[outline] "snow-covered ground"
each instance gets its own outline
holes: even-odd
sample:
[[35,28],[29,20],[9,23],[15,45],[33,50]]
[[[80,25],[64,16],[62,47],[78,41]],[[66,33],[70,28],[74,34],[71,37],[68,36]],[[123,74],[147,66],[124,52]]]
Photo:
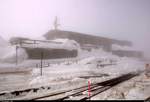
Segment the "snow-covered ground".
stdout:
[[150,79],[146,78],[144,74],[141,74],[141,75],[130,80],[120,84],[100,94],[92,98],[92,100],[112,100],[114,99],[121,100],[119,99],[124,100],[143,100],[149,97],[150,95]]
[[[50,65],[46,67],[42,68],[42,77],[41,74],[41,68],[35,66],[40,63],[40,60],[26,60],[16,66],[15,63],[7,63],[7,66],[2,63],[0,66],[1,70],[5,68],[5,70],[10,70],[11,68],[15,71],[16,70],[17,71],[22,69],[24,70],[28,68],[29,68],[29,73],[14,73],[0,74],[0,91],[4,91],[17,90],[25,88],[35,87],[46,86],[50,86],[52,91],[67,89],[84,85],[88,85],[88,80],[90,80],[92,84],[93,83],[102,81],[119,76],[126,73],[138,71],[143,71],[144,69],[144,65],[145,63],[140,60],[135,58],[119,57],[110,53],[106,52],[101,49],[93,49],[90,51],[86,51],[79,49],[79,56],[75,58],[65,59],[61,59],[45,60],[42,62],[46,63],[50,63]],[[144,75],[139,76],[119,85],[100,94],[92,98],[93,100],[106,99],[143,99],[149,95],[150,95],[150,87],[149,89],[150,84],[150,80],[146,79]],[[9,60],[9,56],[13,56],[14,54],[13,49],[11,53],[5,55]],[[95,77],[83,78],[89,76],[98,76],[100,77]],[[102,64],[106,64],[106,66],[99,66]],[[30,92],[27,96],[31,96]],[[40,93],[42,93],[46,92],[45,90]],[[69,40],[64,40],[67,41]]]

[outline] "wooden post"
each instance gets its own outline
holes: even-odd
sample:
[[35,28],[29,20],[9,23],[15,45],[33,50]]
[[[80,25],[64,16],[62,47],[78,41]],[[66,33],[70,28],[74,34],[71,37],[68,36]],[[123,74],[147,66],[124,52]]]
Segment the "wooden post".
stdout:
[[43,52],[41,52],[41,77],[42,75],[42,68],[43,64],[42,66],[43,62]]

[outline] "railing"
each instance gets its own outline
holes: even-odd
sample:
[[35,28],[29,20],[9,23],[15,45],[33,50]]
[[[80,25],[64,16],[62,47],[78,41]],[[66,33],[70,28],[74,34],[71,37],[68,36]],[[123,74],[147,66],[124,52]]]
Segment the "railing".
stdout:
[[34,44],[47,43],[60,44],[62,44],[62,42],[58,42],[47,40],[34,40],[28,39],[24,39],[20,41],[19,44],[21,46],[24,44]]

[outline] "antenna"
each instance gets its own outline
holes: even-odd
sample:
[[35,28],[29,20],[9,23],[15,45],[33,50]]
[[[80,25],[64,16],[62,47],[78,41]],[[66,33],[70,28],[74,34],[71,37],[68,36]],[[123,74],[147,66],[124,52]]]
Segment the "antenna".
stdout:
[[54,29],[57,30],[58,30],[58,26],[60,26],[60,24],[58,24],[58,20],[56,15],[54,22]]

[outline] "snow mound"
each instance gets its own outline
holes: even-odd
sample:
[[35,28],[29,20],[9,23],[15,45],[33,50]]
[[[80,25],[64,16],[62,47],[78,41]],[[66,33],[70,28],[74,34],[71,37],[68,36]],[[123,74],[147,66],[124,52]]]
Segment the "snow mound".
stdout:
[[64,48],[71,49],[76,49],[80,48],[80,46],[76,41],[67,39],[55,39],[52,41],[57,42],[61,42],[62,44],[60,45]]
[[4,47],[9,45],[10,44],[1,37],[0,38],[0,47]]
[[114,55],[110,52],[106,52],[102,49],[92,49],[92,51],[91,52],[83,51],[80,53],[82,58],[79,63],[82,64],[92,63],[96,64],[98,61],[99,63],[104,62],[109,63],[110,60],[119,60],[120,58],[118,56]]
[[130,90],[126,97],[126,99],[135,100],[143,100],[144,99],[144,95],[141,89],[139,88],[134,88]]
[[1,36],[0,39],[0,58],[7,52],[9,52],[8,48],[9,44],[7,41],[5,41]]
[[127,46],[122,46],[114,44],[112,44],[112,49],[115,50],[128,50],[126,51],[130,50],[129,51],[135,50],[131,47]]
[[79,63],[82,64],[86,64],[91,62],[95,62],[98,58],[93,56],[91,57],[85,58],[80,61]]
[[29,84],[30,85],[43,84],[44,84],[44,85],[48,83],[49,79],[48,80],[47,76],[38,76],[38,77],[32,80]]
[[[7,46],[9,47],[5,47],[3,51],[3,55],[0,60],[3,62],[10,63],[15,63],[16,61],[16,46]],[[28,58],[28,56],[25,50],[21,48],[20,47],[17,51],[18,53],[18,57],[17,61],[21,62],[26,59]]]
[[97,57],[108,58],[119,59],[119,56],[115,55],[114,56],[111,52],[107,52],[102,49],[104,48],[101,48],[97,49],[93,49],[89,52],[90,51],[83,50],[80,52],[80,56],[83,57],[91,57],[92,56],[96,57],[99,56]]

